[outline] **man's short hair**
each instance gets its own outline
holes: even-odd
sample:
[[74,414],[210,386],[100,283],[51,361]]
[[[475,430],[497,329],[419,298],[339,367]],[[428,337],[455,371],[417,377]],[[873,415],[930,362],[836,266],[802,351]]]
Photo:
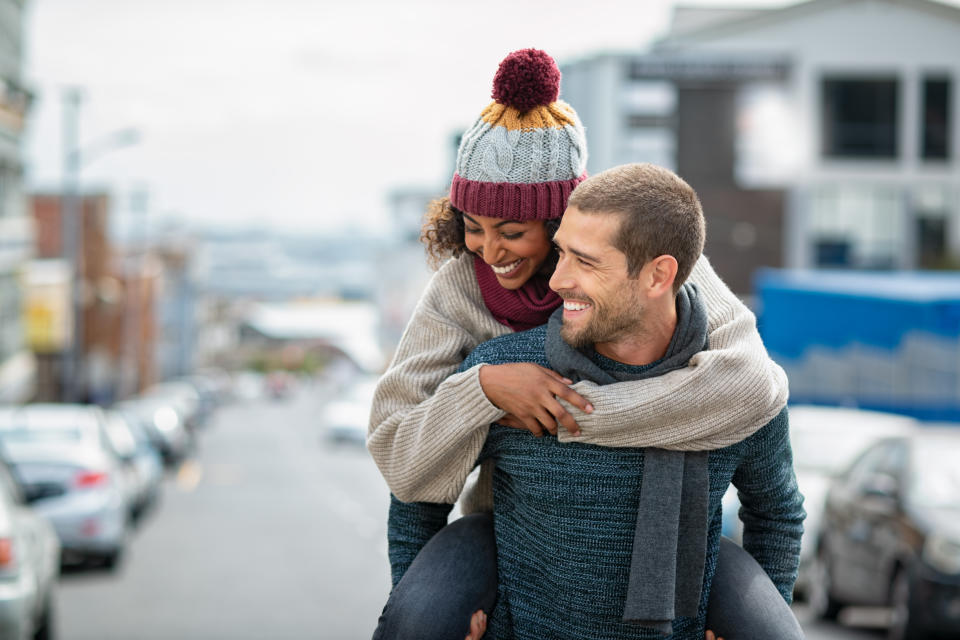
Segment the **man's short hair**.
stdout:
[[637,277],[644,265],[657,256],[670,254],[678,261],[678,270],[674,284],[675,292],[684,283],[703,250],[705,239],[705,222],[700,202],[694,190],[681,178],[670,170],[647,163],[635,163],[615,167],[590,177],[576,187],[567,204],[587,214],[616,213],[621,215],[621,224],[613,239],[613,246],[626,255],[629,277]]

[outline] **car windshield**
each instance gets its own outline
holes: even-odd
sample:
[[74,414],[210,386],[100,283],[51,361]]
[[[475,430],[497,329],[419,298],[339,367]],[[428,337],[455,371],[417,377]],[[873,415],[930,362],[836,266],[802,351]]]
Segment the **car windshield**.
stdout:
[[913,500],[918,506],[933,508],[946,508],[960,510],[960,467],[955,463],[960,456],[960,439],[949,443],[938,441],[921,443],[917,447],[914,466],[915,471],[912,482],[911,492]]
[[45,425],[41,428],[7,427],[0,429],[0,440],[7,443],[22,442],[65,442],[78,441],[82,439],[82,433],[79,428],[68,426],[51,426]]
[[875,436],[861,431],[850,431],[813,429],[807,430],[798,429],[791,432],[791,443],[796,467],[831,475],[841,472],[848,463],[870,443]]

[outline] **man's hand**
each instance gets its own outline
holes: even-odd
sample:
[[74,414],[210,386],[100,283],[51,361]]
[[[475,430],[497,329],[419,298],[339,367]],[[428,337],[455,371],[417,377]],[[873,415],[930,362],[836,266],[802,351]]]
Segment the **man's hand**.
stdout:
[[464,640],[480,640],[484,634],[486,629],[487,617],[482,609],[475,612],[471,618],[470,627],[470,631]]
[[717,636],[710,630],[706,630],[705,635],[705,640],[725,640],[721,637]]
[[498,365],[485,365],[480,368],[479,379],[482,389],[492,404],[508,413],[508,421],[498,421],[507,426],[527,429],[536,436],[542,436],[544,430],[556,435],[559,423],[572,435],[580,435],[580,429],[573,417],[559,402],[560,398],[588,413],[592,412],[593,408],[588,401],[569,387],[573,382],[548,369],[532,363],[509,363]]

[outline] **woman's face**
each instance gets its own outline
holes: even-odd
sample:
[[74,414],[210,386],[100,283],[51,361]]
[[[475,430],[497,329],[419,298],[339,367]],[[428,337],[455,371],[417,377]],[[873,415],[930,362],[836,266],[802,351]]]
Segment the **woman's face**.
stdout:
[[550,253],[552,246],[543,220],[515,221],[464,213],[465,243],[469,250],[479,256],[492,267],[500,285],[507,289],[518,289],[537,273]]

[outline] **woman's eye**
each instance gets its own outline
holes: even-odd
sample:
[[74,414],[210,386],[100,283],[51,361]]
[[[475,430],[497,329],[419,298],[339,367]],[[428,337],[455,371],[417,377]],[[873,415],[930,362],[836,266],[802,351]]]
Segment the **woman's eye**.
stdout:
[[481,233],[481,229],[479,228],[475,228],[465,227],[465,233],[472,234],[477,234]]
[[517,232],[515,233],[506,233],[502,234],[504,239],[511,240],[515,240],[520,238],[523,236],[523,232]]

